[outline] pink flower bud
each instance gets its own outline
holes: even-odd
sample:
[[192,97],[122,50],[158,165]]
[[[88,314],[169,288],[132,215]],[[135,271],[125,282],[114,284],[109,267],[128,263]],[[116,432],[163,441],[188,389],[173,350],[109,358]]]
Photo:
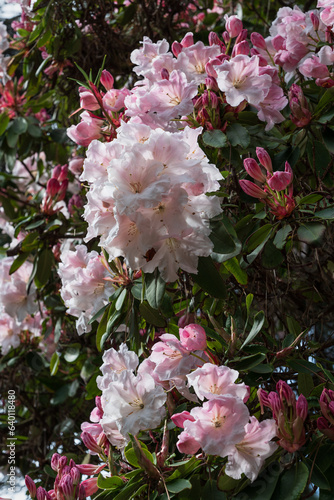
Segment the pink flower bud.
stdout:
[[319,417],[317,421],[317,426],[320,431],[321,432],[330,439],[334,441],[334,426],[330,425],[328,421],[323,417]]
[[76,466],[77,468],[81,474],[90,475],[99,474],[99,472],[105,468],[107,464],[102,464],[104,465],[99,466],[92,464],[77,464]]
[[272,167],[272,162],[270,157],[268,153],[265,149],[258,147],[256,149],[256,153],[259,161],[262,166],[269,172],[271,173],[273,172]]
[[172,44],[172,51],[175,57],[179,57],[178,56],[181,52],[183,48],[183,45],[182,47],[181,43],[174,41]]
[[265,413],[264,412],[264,406],[270,407],[269,402],[268,395],[267,391],[266,391],[262,389],[258,389],[257,394],[260,404],[261,410],[261,414]]
[[230,36],[228,32],[226,31],[224,32],[223,32],[222,36],[225,43],[226,44],[228,44],[230,40],[231,37]]
[[243,163],[244,163],[244,167],[249,175],[256,180],[262,183],[266,183],[266,178],[257,162],[252,158],[246,158]]
[[319,18],[313,10],[311,13],[310,11],[310,17],[313,27],[315,31],[318,31],[319,27]]
[[60,489],[63,495],[64,499],[65,500],[73,500],[74,489],[73,480],[70,474],[65,474],[62,478],[59,484],[59,491]]
[[172,422],[178,427],[184,428],[184,423],[186,420],[195,421],[195,418],[187,411],[183,411],[183,412],[176,414],[172,415],[171,418]]
[[36,495],[36,486],[33,480],[27,475],[25,477],[25,483],[30,495],[32,499],[34,499]]
[[224,16],[225,20],[225,28],[229,34],[230,37],[233,38],[237,37],[243,28],[243,24],[242,22],[237,16],[233,15],[229,17],[230,16],[226,15]]
[[58,470],[63,470],[67,463],[67,457],[65,456],[61,456],[59,457]]
[[161,78],[165,80],[169,80],[169,71],[165,68],[164,67],[161,71]]
[[219,45],[219,47],[222,43],[217,34],[218,33],[212,32],[210,32],[208,37],[209,43],[210,46],[217,45]]
[[235,44],[232,52],[232,57],[234,57],[238,55],[248,55],[250,51],[250,48],[248,43],[246,40],[239,43]]
[[97,477],[93,477],[95,478],[90,478],[82,482],[81,485],[85,487],[84,488],[86,496],[89,496],[95,493],[99,489],[97,485]]
[[60,182],[64,182],[62,181],[67,180],[68,172],[68,167],[67,165],[63,165],[61,168],[60,175],[59,173],[58,180]]
[[194,43],[193,33],[189,32],[190,33],[187,33],[181,41],[181,44],[183,48],[186,48],[191,46],[195,44]]
[[39,500],[46,500],[47,496],[48,495],[46,490],[42,487],[38,487],[37,490],[36,499]]
[[80,481],[80,477],[81,477],[79,469],[75,466],[71,468],[71,472],[70,473],[73,481],[73,485],[76,486]]
[[266,43],[264,37],[260,34],[256,32],[253,32],[250,37],[252,42],[253,46],[259,48],[263,50],[266,50]]
[[86,491],[84,485],[81,483],[79,486],[79,491],[78,500],[86,500]]
[[236,39],[235,44],[238,44],[246,40],[248,35],[248,33],[246,29],[242,29],[240,33],[238,35]]
[[292,180],[292,175],[288,172],[286,172],[276,171],[270,178],[268,173],[267,182],[269,186],[272,190],[280,191],[284,190],[288,187]]
[[85,446],[90,450],[98,454],[101,454],[103,450],[102,449],[97,443],[94,439],[92,435],[85,431],[81,434],[81,438]]
[[59,194],[58,193],[60,189],[60,185],[57,179],[56,178],[52,178],[48,180],[47,184],[47,188],[46,190],[48,195],[52,198]]
[[302,393],[298,398],[296,405],[296,410],[297,416],[298,416],[304,421],[306,420],[308,412],[308,404],[306,399],[304,395]]
[[61,167],[62,169],[61,165],[58,165],[53,169],[51,178],[57,179],[58,181],[58,178],[61,172]]
[[207,89],[215,92],[219,91],[219,90],[218,86],[217,81],[214,77],[210,76],[208,76],[205,80],[205,84]]
[[54,471],[58,471],[59,460],[61,457],[58,453],[54,453],[51,459],[51,466]]
[[279,380],[276,385],[276,389],[279,395],[282,402],[285,400],[289,407],[290,406],[294,406],[296,401],[296,398],[294,393],[290,386],[284,381],[283,380]]
[[207,345],[206,340],[206,333],[203,327],[199,325],[195,324],[190,324],[184,328],[179,330],[180,340],[183,347],[190,351],[199,350],[205,350]]
[[239,183],[243,191],[250,196],[260,199],[264,199],[267,198],[267,194],[258,186],[252,182],[247,180],[239,180]]
[[102,70],[100,81],[107,91],[112,89],[114,84],[114,79],[110,72],[106,70]]

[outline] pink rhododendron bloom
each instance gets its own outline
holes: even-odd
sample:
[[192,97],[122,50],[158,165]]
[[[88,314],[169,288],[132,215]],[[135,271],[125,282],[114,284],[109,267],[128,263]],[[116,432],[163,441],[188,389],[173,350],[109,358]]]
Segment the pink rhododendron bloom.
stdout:
[[210,363],[207,363],[187,375],[188,385],[194,387],[195,392],[200,400],[207,399],[216,399],[225,395],[231,395],[240,399],[245,402],[249,396],[249,388],[244,383],[236,384],[235,382],[239,375],[238,371],[231,369],[226,366],[217,366]]
[[36,302],[36,288],[34,284],[30,285],[29,293],[27,293],[27,285],[32,272],[33,264],[27,261],[14,273],[10,275],[9,272],[15,257],[5,257],[0,262],[0,280],[2,285],[0,289],[0,309],[13,318],[19,323],[23,322],[28,314],[33,314],[38,311],[38,306]]
[[221,49],[219,45],[206,46],[200,41],[194,44],[184,47],[179,55],[175,64],[175,68],[185,73],[189,83],[193,82],[197,85],[205,82],[205,78],[207,77],[206,66],[210,59],[213,59],[221,54]]
[[104,95],[102,99],[104,107],[107,111],[112,112],[116,112],[121,110],[124,106],[124,101],[126,96],[131,94],[129,90],[124,88],[125,89],[111,89]]
[[92,91],[84,87],[79,87],[80,107],[87,110],[92,111],[96,110],[100,108],[100,106],[97,100]]
[[205,350],[207,345],[206,340],[206,334],[204,328],[199,325],[195,324],[189,324],[183,328],[179,330],[180,341],[183,347],[190,351],[199,350]]
[[243,473],[253,482],[257,477],[266,458],[270,457],[277,449],[278,445],[271,441],[276,435],[276,426],[275,421],[271,419],[260,422],[254,416],[250,416],[250,423],[245,424],[245,434],[242,440],[238,443],[229,447],[226,451],[228,457],[228,461],[225,468],[225,473],[235,479],[240,479]]
[[271,77],[267,74],[259,75],[259,57],[255,56],[249,57],[245,55],[239,55],[230,60],[223,62],[220,66],[216,66],[217,75],[217,82],[221,91],[225,92],[226,102],[232,106],[238,106],[244,99],[250,104],[257,105],[264,100],[270,89],[272,82]]
[[192,454],[194,454],[198,451],[201,446],[199,442],[193,437],[189,434],[184,431],[179,434],[177,443],[176,444],[178,449],[181,453],[194,455]]
[[268,177],[267,181],[269,186],[274,190],[279,191],[285,190],[288,187],[292,180],[292,176],[290,172],[284,172],[276,171],[272,176]]
[[188,419],[184,421],[184,431],[201,445],[200,446],[204,452],[211,455],[226,456],[226,452],[227,446],[240,442],[245,434],[244,427],[248,421],[249,417],[249,413],[247,408],[241,399],[228,395],[224,395],[219,398],[205,402],[202,407],[196,407],[191,410],[190,414],[195,420]]
[[2,311],[0,319],[0,340],[1,354],[6,355],[9,351],[11,347],[15,348],[20,345],[20,338],[21,328],[15,319]]
[[67,129],[67,134],[69,138],[77,144],[86,147],[90,144],[92,140],[102,138],[101,128],[103,124],[103,120],[96,118],[92,117],[88,111],[84,111],[81,115],[81,122],[77,125],[73,125]]
[[117,377],[122,371],[127,370],[135,371],[137,367],[139,362],[137,354],[133,351],[129,351],[127,345],[123,342],[119,347],[118,352],[113,348],[109,349],[104,352],[102,359],[103,363],[100,369],[103,375],[97,377],[97,383],[98,387],[102,390],[107,388],[109,382],[110,374],[112,380],[117,378]]
[[165,412],[164,404],[166,401],[166,395],[162,387],[156,386],[154,379],[148,374],[139,375],[135,376],[130,370],[123,370],[116,380],[109,383],[108,388],[103,391],[102,402],[104,413],[103,417],[100,422],[107,435],[107,427],[110,423],[115,422],[120,433],[126,438],[129,433],[136,435],[141,430],[151,429],[156,427],[160,424]]

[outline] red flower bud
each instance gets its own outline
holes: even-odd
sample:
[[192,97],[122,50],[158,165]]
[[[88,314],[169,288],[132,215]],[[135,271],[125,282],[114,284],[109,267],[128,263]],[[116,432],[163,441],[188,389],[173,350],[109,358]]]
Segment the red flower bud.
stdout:
[[114,84],[114,79],[112,75],[107,70],[103,70],[101,74],[100,82],[105,88],[108,91],[112,89]]

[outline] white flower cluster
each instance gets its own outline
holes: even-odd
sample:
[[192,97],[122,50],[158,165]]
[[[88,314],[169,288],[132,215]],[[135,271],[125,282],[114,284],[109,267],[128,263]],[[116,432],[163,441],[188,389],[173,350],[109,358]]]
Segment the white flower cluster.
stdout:
[[216,167],[210,163],[196,142],[202,128],[192,129],[186,127],[183,131],[171,133],[159,128],[154,129],[141,123],[123,123],[118,130],[118,137],[110,143],[103,144],[96,140],[92,141],[88,149],[81,180],[89,183],[88,201],[84,216],[89,225],[86,241],[100,235],[100,245],[107,250],[111,259],[121,256],[125,257],[126,262],[132,269],[141,268],[146,272],[151,272],[158,267],[165,281],[173,281],[177,279],[177,272],[179,268],[192,273],[197,273],[198,256],[208,256],[212,250],[212,243],[209,238],[210,230],[208,220],[221,212],[219,200],[216,196],[207,197],[206,193],[218,190],[221,175]]

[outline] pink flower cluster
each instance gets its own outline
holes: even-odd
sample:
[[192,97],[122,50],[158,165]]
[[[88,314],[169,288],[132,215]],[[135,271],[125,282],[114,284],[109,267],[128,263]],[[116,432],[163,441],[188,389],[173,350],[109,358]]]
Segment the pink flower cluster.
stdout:
[[20,343],[20,333],[28,329],[32,335],[38,334],[40,330],[40,315],[36,301],[36,289],[34,284],[32,283],[27,294],[27,284],[31,275],[33,265],[27,261],[13,274],[9,274],[10,269],[14,261],[14,257],[6,257],[0,260],[0,280],[1,284],[0,293],[0,342],[1,350],[3,355],[7,353],[11,347],[17,348]]
[[266,176],[258,163],[253,158],[248,158],[244,160],[244,167],[248,174],[261,185],[261,187],[253,182],[246,180],[240,180],[239,183],[244,192],[250,196],[257,198],[263,203],[265,203],[269,206],[271,213],[279,219],[289,216],[295,207],[295,202],[293,198],[293,187],[292,183],[293,177],[293,172],[288,162],[285,163],[285,172],[277,171],[273,173],[271,158],[265,149],[257,147],[256,151],[259,161],[266,171]]
[[270,65],[277,65],[283,68],[287,75],[287,82],[298,69],[301,74],[308,78],[314,78],[317,85],[325,87],[330,87],[334,85],[333,79],[329,69],[334,63],[334,53],[332,45],[333,38],[334,10],[333,0],[319,0],[317,6],[319,10],[314,10],[303,13],[297,5],[293,8],[285,7],[279,9],[277,16],[270,29],[270,36],[265,39],[258,33],[252,33],[251,38],[254,47],[251,53],[260,55]]
[[113,293],[114,287],[108,278],[110,277],[110,273],[102,263],[99,255],[96,251],[88,252],[86,245],[77,245],[74,250],[63,249],[58,270],[59,275],[62,281],[61,296],[64,301],[68,313],[78,318],[76,322],[77,331],[79,335],[92,330],[89,321],[102,307],[108,303],[109,296]]
[[306,439],[304,423],[308,414],[308,404],[305,397],[301,394],[296,402],[296,396],[292,390],[286,382],[280,380],[276,386],[277,393],[273,391],[268,394],[265,390],[259,389],[258,394],[263,414],[263,406],[270,407],[277,425],[277,435],[279,438],[279,445],[291,453],[297,450],[306,443]]
[[175,414],[171,417],[175,425],[184,428],[178,439],[177,446],[180,452],[188,454],[195,454],[201,447],[204,453],[229,458],[224,472],[235,479],[240,479],[243,473],[252,481],[256,479],[265,460],[274,453],[278,446],[270,440],[276,435],[276,426],[274,420],[267,420],[260,422],[254,417],[250,417],[248,409],[245,404],[249,396],[249,387],[242,383],[237,385],[238,372],[225,366],[218,366],[207,363],[187,375],[188,384],[194,388],[196,394],[200,400],[208,399],[201,407],[195,407],[189,412],[185,411],[179,414]]
[[89,475],[98,474],[105,466],[105,464],[99,467],[90,464],[78,465],[71,458],[67,466],[67,456],[62,456],[57,453],[54,453],[51,460],[51,467],[57,474],[55,480],[53,489],[47,491],[40,485],[37,489],[33,480],[27,474],[25,477],[25,483],[32,500],[84,500],[97,492],[98,488],[97,483],[97,477],[91,478],[81,481],[81,474]]
[[179,267],[188,272],[197,273],[198,256],[208,256],[212,250],[212,244],[209,238],[209,219],[221,212],[219,198],[212,196],[207,198],[206,193],[218,190],[221,175],[216,167],[208,162],[207,158],[197,144],[197,139],[202,129],[191,129],[187,127],[182,131],[175,133],[168,132],[160,128],[153,129],[147,125],[130,121],[129,123],[122,122],[118,130],[118,137],[110,143],[92,142],[88,149],[83,172],[80,179],[89,183],[90,187],[85,208],[84,217],[88,223],[87,241],[94,237],[100,236],[100,246],[106,249],[111,259],[121,256],[125,257],[126,263],[133,269],[141,268],[144,272],[151,272],[158,267],[165,281],[176,281]]
[[320,397],[320,405],[322,416],[318,418],[317,423],[318,428],[323,434],[329,438],[334,441],[334,391],[326,388],[324,388],[322,393]]

